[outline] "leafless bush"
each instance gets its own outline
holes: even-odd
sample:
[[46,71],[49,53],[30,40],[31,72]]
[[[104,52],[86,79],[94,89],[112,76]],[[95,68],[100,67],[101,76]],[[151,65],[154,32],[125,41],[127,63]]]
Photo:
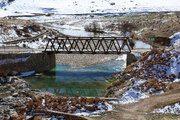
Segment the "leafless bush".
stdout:
[[99,24],[95,21],[93,22],[88,25],[87,25],[84,27],[85,31],[90,32],[101,32],[102,34],[103,30],[103,26]]
[[126,21],[124,22],[119,26],[121,30],[121,32],[125,35],[129,32],[130,33],[134,30],[138,29],[137,28],[137,26],[136,26],[132,23],[130,23]]

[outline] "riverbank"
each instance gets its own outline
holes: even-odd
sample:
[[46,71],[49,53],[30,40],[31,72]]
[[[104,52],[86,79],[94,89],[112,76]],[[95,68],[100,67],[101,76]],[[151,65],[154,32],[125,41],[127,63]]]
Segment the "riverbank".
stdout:
[[60,91],[58,96],[50,93],[49,92],[45,92],[35,89],[37,90],[32,90],[28,82],[23,81],[25,80],[20,79],[15,76],[12,76],[8,77],[0,77],[0,85],[1,83],[0,90],[0,119],[3,120],[15,120],[20,119],[20,120],[24,119],[41,118],[47,119],[52,118],[56,120],[63,118],[67,120],[92,120],[92,119],[82,116],[87,116],[95,114],[98,114],[102,112],[111,111],[112,109],[112,105],[108,103],[108,101],[113,100],[115,100],[115,98],[109,99],[110,98],[79,97],[77,92],[77,97],[69,97],[68,95],[64,96],[63,96]]
[[56,54],[56,64],[60,64],[69,65],[74,68],[78,68],[90,66],[106,63],[116,59],[120,56],[123,56],[121,55],[113,55],[97,54],[92,55],[80,54]]

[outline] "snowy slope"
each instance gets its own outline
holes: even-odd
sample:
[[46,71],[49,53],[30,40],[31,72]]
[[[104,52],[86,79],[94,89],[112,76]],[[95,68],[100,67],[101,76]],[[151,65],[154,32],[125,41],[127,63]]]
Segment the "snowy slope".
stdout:
[[[68,14],[72,14],[91,13],[110,13],[131,12],[139,12],[166,11],[171,11],[180,10],[180,1],[178,0],[16,0],[13,2],[5,6],[1,9],[0,10],[0,16],[3,16],[17,14],[41,13],[51,13]],[[6,7],[6,11],[4,10]]]
[[180,32],[176,33],[174,35],[170,36],[170,39],[172,39],[170,45],[176,48],[180,48]]

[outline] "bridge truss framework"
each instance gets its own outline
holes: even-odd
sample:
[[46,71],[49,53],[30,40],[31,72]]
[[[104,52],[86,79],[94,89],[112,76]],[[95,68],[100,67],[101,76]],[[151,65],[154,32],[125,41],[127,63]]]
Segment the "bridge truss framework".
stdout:
[[51,53],[70,54],[120,54],[124,53],[131,52],[130,41],[128,37],[56,37],[53,39],[49,39],[48,37],[48,42],[47,44],[44,52]]

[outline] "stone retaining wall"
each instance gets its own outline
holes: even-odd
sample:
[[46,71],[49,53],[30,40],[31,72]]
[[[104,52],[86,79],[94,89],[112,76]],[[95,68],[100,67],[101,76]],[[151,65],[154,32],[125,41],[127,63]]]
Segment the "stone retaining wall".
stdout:
[[54,67],[55,67],[56,63],[55,60],[55,56],[54,54],[38,53],[23,53],[21,54],[0,54],[0,69],[4,69],[14,70],[19,72],[23,72],[32,71],[41,72],[46,71]]

